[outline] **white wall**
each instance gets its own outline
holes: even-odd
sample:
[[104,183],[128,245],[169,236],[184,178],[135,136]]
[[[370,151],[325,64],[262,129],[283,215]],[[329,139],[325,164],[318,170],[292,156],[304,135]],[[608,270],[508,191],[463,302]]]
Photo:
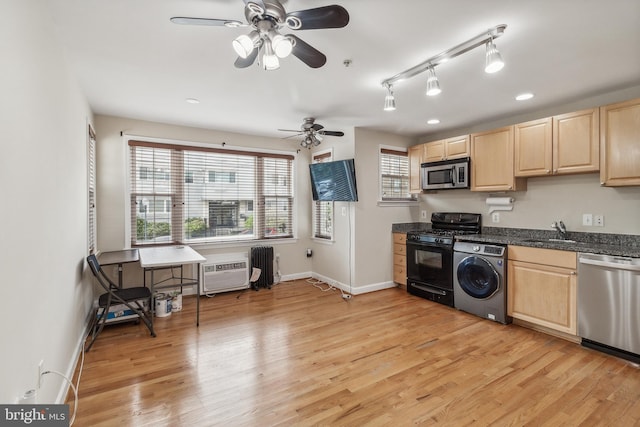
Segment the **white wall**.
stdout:
[[[391,227],[393,223],[411,222],[416,221],[419,214],[417,207],[411,208],[404,206],[378,206],[379,190],[379,149],[381,145],[401,147],[407,147],[416,144],[415,139],[376,131],[356,128],[352,133],[346,133],[344,138],[336,139],[326,138],[319,149],[334,148],[333,160],[355,158],[358,202],[335,202],[334,241],[330,243],[318,241],[314,241],[314,272],[320,278],[333,280],[345,289],[350,289],[355,294],[393,286],[392,257],[392,242]],[[341,214],[344,208],[347,215]]]
[[393,246],[391,230],[393,223],[419,222],[419,211],[418,207],[379,205],[379,149],[381,145],[403,147],[408,147],[415,144],[415,140],[411,138],[363,129],[356,129],[356,167],[360,177],[366,178],[357,182],[359,193],[362,197],[360,202],[356,204],[355,227],[355,286],[368,290],[375,290],[389,285],[393,286]]
[[[126,193],[125,180],[128,169],[126,162],[126,143],[121,134],[190,142],[217,144],[225,142],[227,147],[241,147],[258,148],[291,152],[296,155],[295,167],[296,173],[295,177],[297,220],[295,225],[297,239],[288,243],[283,240],[267,243],[274,246],[274,252],[280,254],[280,269],[284,278],[308,277],[312,270],[312,259],[307,259],[305,251],[310,244],[311,228],[310,230],[311,200],[308,167],[310,157],[307,149],[296,154],[298,147],[295,141],[226,132],[143,121],[117,117],[96,115],[95,122],[97,135],[98,205],[98,246],[101,251],[118,250],[129,246],[125,234],[125,225],[128,218],[125,208]],[[194,246],[204,256],[219,253],[249,252],[249,247],[264,243],[253,242],[242,244],[228,244],[202,247]],[[125,268],[124,279],[129,283],[141,282],[142,274],[137,265],[130,265]]]
[[[7,17],[0,28],[0,51],[2,55],[2,77],[0,81],[0,124],[3,153],[0,157],[0,182],[2,186],[2,207],[0,213],[2,252],[0,263],[3,302],[0,311],[0,325],[2,345],[2,362],[0,366],[0,403],[12,403],[27,390],[35,388],[39,361],[44,359],[44,368],[60,371],[70,376],[84,330],[85,320],[92,303],[90,277],[84,273],[84,259],[87,254],[87,185],[86,148],[87,122],[91,120],[91,113],[82,94],[64,62],[64,54],[57,42],[46,3],[20,0],[4,0],[0,5],[0,15]],[[55,375],[47,375],[37,401],[44,403],[59,402],[67,385]]]
[[[483,226],[551,230],[550,225],[555,221],[561,220],[566,224],[568,231],[573,231],[595,233],[640,234],[640,187],[600,187],[598,174],[585,174],[556,177],[529,178],[527,191],[503,193],[499,196],[509,196],[515,199],[513,211],[499,212],[500,222],[493,224],[485,201],[489,194],[460,190],[443,191],[421,195],[421,209],[427,210],[429,216],[433,211],[473,212],[483,214]],[[582,213],[604,215],[604,227],[582,226]]]

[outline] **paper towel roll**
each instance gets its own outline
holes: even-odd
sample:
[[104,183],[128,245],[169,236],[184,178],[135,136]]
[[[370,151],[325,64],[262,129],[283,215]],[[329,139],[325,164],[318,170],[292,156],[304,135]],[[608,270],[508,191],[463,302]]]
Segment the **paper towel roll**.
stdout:
[[500,206],[510,205],[513,203],[514,199],[509,197],[490,197],[486,199],[486,203],[487,205]]

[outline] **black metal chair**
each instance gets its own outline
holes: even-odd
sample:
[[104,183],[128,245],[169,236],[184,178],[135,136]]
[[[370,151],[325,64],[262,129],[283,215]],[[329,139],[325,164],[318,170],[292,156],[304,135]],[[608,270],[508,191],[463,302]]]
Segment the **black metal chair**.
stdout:
[[[106,291],[99,297],[97,310],[93,314],[91,329],[92,339],[84,351],[89,351],[98,336],[102,331],[106,323],[108,316],[110,307],[117,305],[124,305],[130,309],[144,322],[153,337],[156,336],[153,327],[150,308],[152,302],[149,288],[138,286],[140,287],[121,288],[114,284],[108,276],[103,271],[95,255],[88,255],[87,260],[93,274],[102,288]],[[149,309],[145,309],[141,301],[147,301]]]

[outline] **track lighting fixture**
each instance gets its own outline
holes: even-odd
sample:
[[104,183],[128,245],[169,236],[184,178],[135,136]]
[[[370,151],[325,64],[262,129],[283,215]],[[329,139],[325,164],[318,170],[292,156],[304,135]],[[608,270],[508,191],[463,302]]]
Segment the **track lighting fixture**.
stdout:
[[501,70],[505,66],[501,56],[493,42],[493,37],[487,44],[486,42],[485,67],[485,73],[494,73]]
[[441,91],[438,79],[432,66],[428,70],[427,87],[426,91],[426,95],[431,96],[440,95]]
[[382,86],[387,89],[384,106],[384,111],[391,111],[395,110],[395,99],[391,88],[394,83],[410,78],[427,71],[428,73],[426,95],[431,96],[438,95],[441,91],[438,79],[435,73],[435,67],[454,58],[478,47],[484,45],[486,46],[485,61],[485,72],[490,73],[494,73],[500,70],[504,67],[504,63],[494,43],[494,39],[500,37],[504,32],[507,26],[503,24],[491,28],[480,34],[460,44],[438,54],[409,69],[395,75],[382,81]]
[[392,88],[393,87],[389,84],[386,85],[387,89],[387,94],[385,98],[384,105],[384,111],[394,111],[396,108],[395,99],[393,93]]

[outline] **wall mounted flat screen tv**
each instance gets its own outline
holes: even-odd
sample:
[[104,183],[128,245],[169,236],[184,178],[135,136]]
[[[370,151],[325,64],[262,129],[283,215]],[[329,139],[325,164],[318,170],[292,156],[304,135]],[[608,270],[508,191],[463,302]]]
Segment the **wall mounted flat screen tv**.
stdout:
[[358,201],[354,159],[336,161],[319,163],[313,163],[309,165],[310,170],[313,201]]

